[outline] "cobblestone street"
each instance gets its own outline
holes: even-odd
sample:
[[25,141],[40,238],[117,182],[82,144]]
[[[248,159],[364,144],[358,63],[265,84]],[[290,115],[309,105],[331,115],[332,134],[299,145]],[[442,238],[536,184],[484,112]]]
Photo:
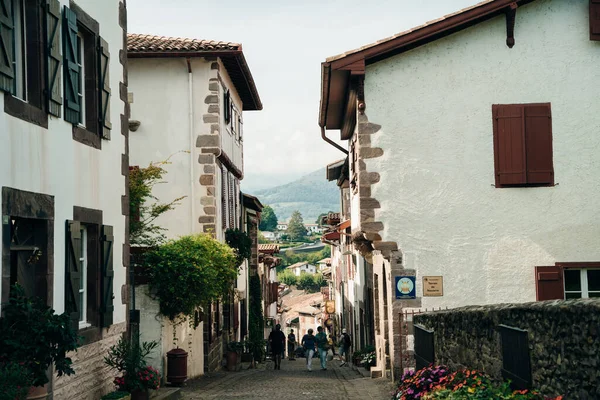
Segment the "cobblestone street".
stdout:
[[[189,382],[182,392],[182,398],[186,400],[213,399],[279,399],[283,400],[302,399],[335,399],[366,400],[373,399],[382,400],[389,399],[392,387],[388,379],[372,379],[365,377],[349,366],[339,367],[339,361],[335,360],[327,363],[327,371],[321,371],[318,358],[313,359],[313,372],[307,372],[304,357],[295,361],[283,360],[281,370],[273,370],[273,363],[268,361],[255,370],[244,369],[238,372],[230,372],[220,371]],[[248,368],[246,363],[243,368]]]

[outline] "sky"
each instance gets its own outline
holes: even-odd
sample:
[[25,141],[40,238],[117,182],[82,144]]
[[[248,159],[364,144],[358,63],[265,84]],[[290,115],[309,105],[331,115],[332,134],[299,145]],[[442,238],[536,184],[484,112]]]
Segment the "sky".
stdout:
[[[286,183],[344,157],[342,153],[323,141],[317,121],[320,96],[320,65],[326,58],[376,41],[477,3],[478,0],[311,0],[292,1],[286,0],[128,0],[128,32],[134,33],[236,42],[241,44],[263,104],[263,111],[244,111],[244,178],[241,189],[247,192]],[[339,138],[339,131],[328,131],[329,138]]]

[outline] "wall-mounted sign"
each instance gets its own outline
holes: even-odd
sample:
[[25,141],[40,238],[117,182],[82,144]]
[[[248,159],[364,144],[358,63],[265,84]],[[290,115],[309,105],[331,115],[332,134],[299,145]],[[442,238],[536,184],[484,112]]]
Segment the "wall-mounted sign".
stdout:
[[415,276],[396,276],[395,279],[396,295],[396,299],[404,300],[411,299],[416,299],[416,291]]
[[443,296],[443,276],[423,276],[423,297],[434,297]]
[[325,304],[325,309],[327,314],[334,314],[335,312],[335,301],[333,300],[327,300]]
[[324,324],[329,328],[333,327],[334,322],[333,319],[329,318],[327,319],[326,319]]

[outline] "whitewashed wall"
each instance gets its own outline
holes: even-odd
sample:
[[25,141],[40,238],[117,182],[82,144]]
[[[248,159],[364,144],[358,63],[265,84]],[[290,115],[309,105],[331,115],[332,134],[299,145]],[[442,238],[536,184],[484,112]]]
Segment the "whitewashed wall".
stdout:
[[[558,261],[600,261],[600,217],[596,202],[600,194],[599,172],[600,122],[598,84],[600,80],[600,43],[589,41],[588,0],[538,0],[517,10],[514,49],[507,48],[505,18],[500,17],[398,56],[367,66],[365,92],[369,121],[382,125],[382,130],[372,137],[372,146],[384,149],[384,157],[366,160],[367,170],[381,173],[381,181],[373,186],[373,197],[382,202],[375,219],[384,223],[383,241],[397,241],[404,254],[405,267],[417,271],[417,296],[421,296],[422,275],[442,275],[444,279],[444,297],[423,299],[423,307],[531,301],[535,299],[534,265],[553,265]],[[494,187],[492,104],[525,103],[552,102],[555,187],[498,189]]]

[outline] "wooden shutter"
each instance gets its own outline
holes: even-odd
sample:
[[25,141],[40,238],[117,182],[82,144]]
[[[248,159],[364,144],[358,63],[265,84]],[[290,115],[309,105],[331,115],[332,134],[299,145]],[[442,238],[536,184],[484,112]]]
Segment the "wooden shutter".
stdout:
[[229,185],[228,190],[228,201],[229,223],[229,227],[233,229],[235,228],[234,201],[235,193],[234,195],[235,189],[234,184],[234,178],[232,174],[228,172],[228,181]]
[[110,140],[110,134],[112,126],[110,120],[110,98],[111,94],[109,74],[110,66],[110,56],[108,43],[103,38],[99,38],[99,44],[98,55],[99,63],[98,67],[99,75],[99,114],[99,125],[102,139]]
[[226,180],[227,178],[225,166],[221,166],[221,202],[222,224],[222,229],[227,229],[227,187]]
[[63,10],[63,44],[64,66],[64,82],[65,112],[64,119],[73,124],[78,124],[80,119],[81,107],[80,100],[78,95],[80,82],[79,80],[80,70],[77,61],[77,41],[78,31],[76,14],[65,6]]
[[527,184],[553,184],[554,180],[552,149],[552,137],[550,104],[540,104],[538,105],[525,105],[524,109],[525,121]]
[[233,328],[237,330],[239,327],[239,310],[241,303],[234,303],[233,306]]
[[590,0],[590,8],[589,12],[590,24],[590,40],[600,41],[600,0]]
[[80,308],[80,294],[79,292],[82,272],[80,268],[81,248],[81,227],[79,221],[66,221],[66,252],[65,256],[66,264],[65,299],[65,310],[70,314],[72,329],[79,330]]
[[245,299],[240,301],[240,314],[241,312],[240,325],[241,323],[240,336],[241,338],[245,337],[247,333],[247,316],[246,301]]
[[225,90],[224,97],[224,105],[223,103],[224,111],[223,109],[225,123],[227,124],[230,122],[231,118],[230,96],[230,94],[229,90]]
[[49,114],[59,117],[61,116],[62,98],[62,94],[61,75],[60,71],[62,62],[62,57],[60,53],[60,4],[58,0],[47,0],[46,27],[46,42],[48,59],[47,66],[47,86],[46,90],[47,110]]
[[564,299],[564,294],[563,271],[561,267],[557,266],[543,266],[541,267],[535,267],[536,283],[536,299],[539,301],[547,300]]
[[114,309],[113,298],[113,284],[114,280],[113,259],[113,245],[114,239],[112,226],[102,225],[101,246],[102,257],[101,261],[102,269],[102,296],[100,309],[101,325],[103,327],[108,327],[113,324],[113,313]]
[[527,182],[526,178],[526,164],[525,139],[523,121],[523,110],[521,106],[517,105],[493,105],[495,173],[496,186],[524,184]]
[[12,14],[12,0],[0,0],[0,90],[10,93],[14,92],[13,91],[14,67],[13,62],[13,50],[14,34]]

